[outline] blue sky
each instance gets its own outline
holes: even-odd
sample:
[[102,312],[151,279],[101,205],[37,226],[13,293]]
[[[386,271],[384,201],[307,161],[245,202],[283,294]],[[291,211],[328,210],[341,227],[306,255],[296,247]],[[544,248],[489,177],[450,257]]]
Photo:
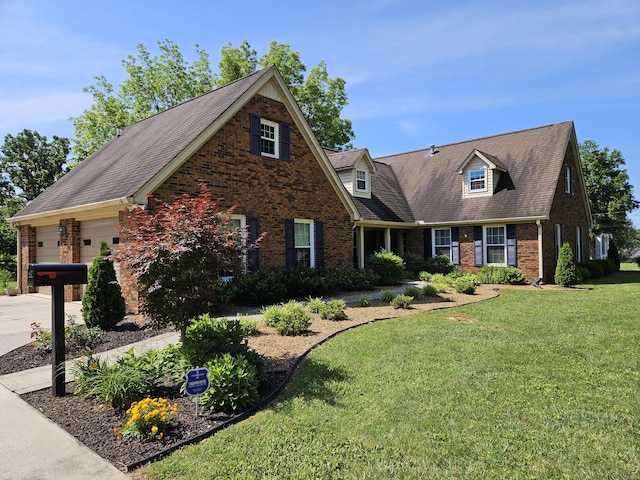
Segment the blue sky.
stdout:
[[[74,136],[70,117],[78,116],[93,100],[81,89],[94,83],[94,76],[104,75],[116,88],[126,76],[120,60],[137,53],[136,46],[142,43],[155,55],[157,42],[168,38],[177,44],[188,61],[195,60],[195,43],[209,53],[212,65],[216,70],[222,46],[230,42],[237,47],[245,38],[262,56],[272,40],[291,45],[309,70],[324,59],[330,76],[344,77],[350,104],[342,113],[353,122],[356,147],[367,147],[374,157],[571,120],[575,122],[579,141],[589,140],[622,151],[636,198],[640,200],[640,2],[636,0],[454,0],[449,2],[426,0],[329,0],[321,2],[209,1],[120,0],[99,2],[60,0],[0,0],[0,136],[15,135],[26,128],[47,136]],[[634,211],[631,217],[640,228],[640,210]]]

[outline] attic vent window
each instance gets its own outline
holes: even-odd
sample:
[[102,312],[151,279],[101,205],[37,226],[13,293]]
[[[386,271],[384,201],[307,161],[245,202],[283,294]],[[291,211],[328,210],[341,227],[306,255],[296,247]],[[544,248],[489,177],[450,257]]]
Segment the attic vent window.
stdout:
[[474,170],[469,172],[469,192],[476,192],[487,191],[486,174],[486,168],[481,170]]

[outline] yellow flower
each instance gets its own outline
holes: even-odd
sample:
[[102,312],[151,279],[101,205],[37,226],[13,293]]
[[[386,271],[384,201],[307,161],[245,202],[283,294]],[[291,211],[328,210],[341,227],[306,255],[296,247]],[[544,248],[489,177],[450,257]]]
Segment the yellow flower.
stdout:
[[158,428],[155,424],[154,426],[152,426],[151,431],[154,435],[155,434],[158,432]]
[[163,438],[163,434],[162,432],[158,435],[158,439],[162,440],[161,439]]

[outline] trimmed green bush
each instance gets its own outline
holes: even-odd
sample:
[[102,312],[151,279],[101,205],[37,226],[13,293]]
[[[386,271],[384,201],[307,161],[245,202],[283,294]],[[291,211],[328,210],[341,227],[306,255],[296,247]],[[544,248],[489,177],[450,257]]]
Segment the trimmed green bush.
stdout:
[[395,285],[400,284],[405,275],[404,264],[402,258],[395,254],[382,249],[370,256],[367,260],[367,267],[377,274],[379,278],[378,283],[380,285]]
[[88,282],[82,298],[82,313],[85,324],[89,327],[98,327],[104,330],[111,330],[124,319],[126,312],[125,300],[122,296],[121,288],[117,281],[113,261],[109,258],[110,252],[107,242],[101,241],[98,255],[94,260],[88,272]]
[[431,272],[421,271],[418,276],[419,280],[426,281],[430,281],[432,276]]
[[577,267],[583,268],[589,271],[589,279],[596,279],[601,278],[604,274],[604,270],[602,265],[599,261],[593,260],[588,260],[577,263]]
[[402,257],[407,278],[417,279],[421,271],[425,270],[425,259],[420,255],[412,253],[405,253]]
[[370,302],[370,300],[369,296],[365,295],[363,295],[359,297],[358,301],[358,305],[361,307],[365,307],[369,306]]
[[390,303],[393,299],[395,296],[393,292],[389,290],[385,290],[381,292],[380,297],[381,301],[386,303]]
[[477,279],[480,283],[487,284],[512,284],[510,285],[525,284],[526,279],[523,273],[517,267],[503,266],[484,266],[477,275]]
[[422,295],[429,297],[433,297],[438,296],[438,292],[437,288],[433,285],[432,284],[428,284],[423,286],[422,291]]
[[319,313],[324,305],[324,303],[325,303],[321,297],[312,298],[310,297],[308,302],[307,303],[306,307],[309,312],[314,313]]
[[453,271],[455,267],[448,256],[444,255],[436,255],[425,260],[425,264],[424,268],[427,272],[434,273],[447,274]]
[[259,399],[258,387],[259,383],[258,374],[255,366],[242,354],[234,355],[227,353],[208,361],[205,366],[208,370],[210,388],[199,397],[199,402],[207,408],[227,412],[235,412],[243,410],[255,404]]
[[414,297],[407,295],[400,294],[395,296],[390,303],[395,309],[409,309],[411,304],[414,299]]
[[574,285],[577,283],[577,279],[576,266],[574,260],[573,252],[569,243],[565,242],[562,246],[559,253],[555,272],[554,276],[554,280],[556,284],[566,287]]
[[321,307],[320,312],[321,318],[331,320],[343,320],[348,318],[344,310],[346,308],[346,304],[344,300],[340,299],[335,299],[327,302]]
[[614,272],[620,271],[620,258],[619,253],[617,247],[613,241],[614,240],[610,240],[607,254],[607,258],[613,262],[614,268]]
[[466,274],[456,279],[454,285],[455,289],[458,293],[469,294],[469,295],[474,294],[477,286],[477,281],[475,275],[470,274]]
[[270,306],[263,310],[264,318],[268,325],[273,327],[280,335],[297,335],[306,331],[311,324],[311,317],[304,305],[296,301],[290,301],[282,305]]
[[418,297],[422,294],[422,290],[421,289],[417,287],[412,285],[409,285],[405,287],[403,291],[404,295],[415,297],[413,298]]

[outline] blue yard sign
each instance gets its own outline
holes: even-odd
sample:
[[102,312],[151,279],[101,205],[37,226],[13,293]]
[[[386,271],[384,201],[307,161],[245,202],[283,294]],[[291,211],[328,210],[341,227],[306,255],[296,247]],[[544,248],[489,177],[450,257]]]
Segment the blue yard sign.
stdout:
[[186,393],[191,396],[199,395],[205,392],[209,388],[209,384],[208,371],[206,368],[198,368],[187,371],[186,376]]
[[187,371],[186,376],[186,383],[185,385],[186,393],[191,396],[195,396],[195,415],[198,416],[198,396],[206,391],[209,387],[208,369],[204,368],[198,368]]

